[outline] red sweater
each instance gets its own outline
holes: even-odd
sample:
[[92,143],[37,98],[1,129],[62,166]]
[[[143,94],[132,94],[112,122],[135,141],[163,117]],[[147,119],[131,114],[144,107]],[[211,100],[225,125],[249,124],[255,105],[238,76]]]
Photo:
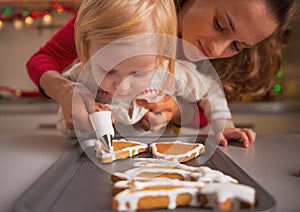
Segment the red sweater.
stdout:
[[[74,61],[78,56],[76,51],[75,40],[74,23],[76,19],[76,14],[72,19],[57,32],[52,38],[31,57],[27,63],[27,67],[28,73],[33,82],[39,87],[39,79],[43,73],[49,70],[57,71],[61,73],[65,69],[74,62]],[[197,128],[197,127],[201,128],[207,125],[208,122],[204,114],[203,110],[199,105],[200,126],[196,115],[193,120],[187,125],[190,127]],[[197,104],[192,105],[196,111],[197,109]]]
[[57,71],[61,73],[66,68],[78,57],[77,55],[74,36],[74,24],[76,17],[75,15],[71,20],[56,33],[50,40],[31,57],[27,63],[27,67],[28,73],[33,82],[39,87],[39,80],[42,74],[48,70],[52,70]]

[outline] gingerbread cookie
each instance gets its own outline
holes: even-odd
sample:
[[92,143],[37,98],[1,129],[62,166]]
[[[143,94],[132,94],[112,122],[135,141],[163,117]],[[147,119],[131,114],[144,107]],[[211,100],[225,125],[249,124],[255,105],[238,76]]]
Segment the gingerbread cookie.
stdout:
[[234,210],[238,210],[244,208],[248,209],[250,208],[254,208],[255,204],[255,190],[251,187],[244,185],[240,184],[226,183],[209,183],[203,187],[200,192],[200,200],[201,204],[205,207],[210,207],[215,208],[222,211]]
[[[121,187],[124,189],[121,192],[117,193],[113,196],[112,203],[112,209],[120,211],[127,211],[144,210],[165,208],[170,209],[174,209],[179,206],[199,206],[198,195],[204,183],[194,182],[188,181],[184,181],[165,179],[166,180],[142,181],[120,181],[114,185],[114,189]],[[127,186],[127,190],[123,188]]]
[[191,144],[192,143],[185,143],[180,141],[177,141],[173,142],[159,142],[153,143],[149,146],[152,152],[154,158],[158,158],[167,160],[172,161],[182,162],[186,162],[193,159],[197,157],[204,152],[204,145],[199,143],[195,143]]
[[[224,211],[245,208],[250,209],[255,207],[255,190],[251,187],[245,185],[239,184],[237,180],[217,170],[214,170],[206,166],[194,167],[159,159],[143,158],[135,158],[133,168],[123,173],[115,173],[112,177],[114,184],[113,188],[112,209],[119,211],[132,211],[164,208],[173,209],[179,206],[187,206],[207,208],[211,208]],[[171,177],[169,176],[181,176],[181,179]]]
[[214,182],[221,183],[238,183],[238,181],[230,176],[223,173],[217,170],[214,170],[206,166],[194,167],[186,165],[160,159],[146,158],[134,158],[134,168],[128,170],[123,173],[118,172],[114,173],[111,177],[112,181],[115,182],[123,180],[148,180],[151,178],[163,178],[176,179],[184,181],[200,181],[206,183]]
[[120,140],[113,140],[112,143],[112,147],[113,151],[111,152],[107,152],[104,145],[103,145],[101,141],[96,141],[95,145],[96,153],[96,157],[100,158],[101,159],[103,163],[110,163],[116,160],[120,159],[124,159],[130,157],[132,157],[143,152],[145,152],[149,149],[147,144],[135,141],[127,141],[123,139]]

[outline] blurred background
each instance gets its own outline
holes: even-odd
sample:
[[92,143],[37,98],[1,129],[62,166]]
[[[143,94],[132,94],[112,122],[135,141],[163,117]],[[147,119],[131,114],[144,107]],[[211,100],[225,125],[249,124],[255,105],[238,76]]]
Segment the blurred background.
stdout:
[[[37,89],[35,85],[31,82],[26,70],[26,63],[30,56],[36,51],[65,23],[71,18],[80,6],[80,0],[64,1],[51,1],[47,0],[31,1],[6,1],[0,0],[0,79],[0,132],[32,131],[55,130],[55,115],[57,107],[56,103],[40,97],[17,97],[21,94],[18,89],[29,91],[29,95],[35,96]],[[300,99],[300,71],[298,70],[300,66],[300,16],[299,11],[293,23],[293,27],[289,39],[289,45],[284,54],[284,64],[278,73],[271,91],[268,94],[267,100],[245,102],[230,104],[236,124],[242,127],[250,127],[254,129],[259,133],[300,133]],[[26,120],[27,115],[30,120],[36,120],[33,126],[29,125],[25,127],[23,123],[17,120]],[[17,128],[18,123],[23,127]]]
[[0,57],[0,72],[1,76],[0,81],[0,86],[10,86],[14,88],[27,89],[37,89],[28,77],[25,65],[30,56],[36,51],[65,23],[72,17],[77,10],[80,4],[80,0],[64,1],[59,2],[46,0],[32,1],[6,1],[0,0],[0,44],[1,48]]

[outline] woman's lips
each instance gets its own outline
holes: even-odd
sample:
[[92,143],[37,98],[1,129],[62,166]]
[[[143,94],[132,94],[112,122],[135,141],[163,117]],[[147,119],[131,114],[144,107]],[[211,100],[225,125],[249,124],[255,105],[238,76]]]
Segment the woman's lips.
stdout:
[[200,41],[198,39],[198,47],[200,51],[205,55],[203,56],[209,57],[209,55],[202,45]]

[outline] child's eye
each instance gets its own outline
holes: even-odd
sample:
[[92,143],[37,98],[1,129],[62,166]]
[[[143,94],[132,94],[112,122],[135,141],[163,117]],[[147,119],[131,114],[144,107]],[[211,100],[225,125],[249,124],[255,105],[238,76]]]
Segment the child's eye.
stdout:
[[107,72],[108,75],[112,75],[116,73],[116,70],[113,69]]
[[225,29],[220,23],[218,19],[214,19],[214,25],[215,27],[218,31],[222,32],[226,31],[226,27]]
[[142,77],[147,75],[152,71],[148,70],[145,70],[147,71],[138,71],[134,73],[133,74],[134,77]]

